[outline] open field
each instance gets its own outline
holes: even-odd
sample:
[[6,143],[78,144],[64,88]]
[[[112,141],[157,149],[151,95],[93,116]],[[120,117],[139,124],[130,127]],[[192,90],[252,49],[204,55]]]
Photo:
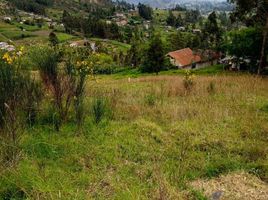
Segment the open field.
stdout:
[[108,50],[113,51],[121,51],[126,53],[130,48],[131,46],[128,44],[116,41],[116,40],[103,39],[97,38],[91,38],[88,40],[92,41],[99,42],[103,44]]
[[[3,23],[5,22],[0,22],[0,41],[3,41],[14,40],[15,44],[20,45],[26,45],[40,43],[47,43],[48,41],[49,35],[52,30],[45,26],[44,25],[41,29],[37,26],[33,26],[22,24],[15,22],[13,24]],[[60,32],[57,32],[56,34],[58,38],[60,43],[66,42],[70,40],[77,39],[77,37],[72,35]],[[20,27],[21,27],[26,31],[22,31]]]
[[[39,124],[27,130],[21,139],[20,145],[22,149],[20,156],[19,164],[14,168],[6,168],[0,169],[0,197],[14,196],[18,198],[42,199],[206,199],[205,195],[210,194],[210,189],[202,191],[199,180],[214,178],[219,176],[242,171],[256,177],[247,181],[258,179],[257,184],[251,188],[257,194],[264,187],[267,192],[268,170],[267,150],[268,134],[268,79],[244,75],[231,76],[227,75],[199,76],[194,78],[194,87],[190,90],[186,91],[183,84],[183,76],[177,76],[163,75],[159,76],[144,76],[136,78],[121,77],[117,79],[113,76],[99,76],[96,81],[90,79],[87,84],[86,110],[87,116],[82,133],[78,134],[72,118],[64,125],[59,133],[54,131],[48,119],[49,111],[42,112],[39,117]],[[96,98],[103,100],[104,107],[106,112],[101,122],[97,125],[93,122],[92,111],[92,104]]]

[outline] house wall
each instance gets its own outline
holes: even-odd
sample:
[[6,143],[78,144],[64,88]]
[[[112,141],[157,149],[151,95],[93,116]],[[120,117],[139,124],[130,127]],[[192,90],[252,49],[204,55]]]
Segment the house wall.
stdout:
[[[217,60],[212,60],[214,61],[202,62],[196,63],[196,68],[194,69],[198,69],[206,67],[217,64]],[[178,61],[170,57],[169,56],[170,60],[170,63],[175,66],[179,68],[177,69],[192,69],[192,65],[191,64],[186,66],[182,66]]]
[[[208,67],[212,65],[213,65],[217,64],[217,60],[213,60],[213,61],[206,62],[202,62],[196,63],[196,65],[195,69],[198,69]],[[180,69],[192,69],[192,65],[186,65],[188,66],[180,67],[178,68]]]
[[196,67],[197,69],[206,67],[217,64],[217,60],[212,60],[214,61],[210,61],[197,63]]

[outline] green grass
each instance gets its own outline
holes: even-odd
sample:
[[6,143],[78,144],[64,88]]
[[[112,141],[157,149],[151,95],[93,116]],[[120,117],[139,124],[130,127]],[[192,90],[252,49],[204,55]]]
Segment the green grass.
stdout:
[[24,24],[16,23],[13,24],[17,26],[16,27],[20,29],[20,27],[21,27],[27,31],[31,31],[29,32],[35,31],[42,30],[42,28],[40,28],[36,25],[33,26]]
[[[223,65],[214,65],[212,66],[205,67],[203,68],[190,70],[195,74],[200,75],[212,75],[224,73],[229,73],[226,71],[224,71],[224,69]],[[170,70],[161,72],[160,74],[170,75],[185,74],[185,70],[177,69],[173,69],[175,70]]]
[[126,53],[129,50],[131,46],[128,44],[116,41],[116,40],[103,39],[97,38],[90,38],[91,41],[96,41],[100,42],[104,44],[108,47],[108,49],[112,50],[116,49],[118,50]]
[[[1,22],[0,23],[0,32],[2,36],[3,40],[5,37],[5,40],[9,39],[10,40],[18,40],[23,38],[32,37],[35,35],[31,32],[29,32],[34,30],[34,27],[24,25],[26,26],[23,27],[27,29],[25,30],[27,31],[21,31],[19,27],[16,24],[12,25],[7,23]],[[28,29],[27,27],[29,27]]]
[[[128,81],[127,76],[116,81],[115,76],[98,76],[96,81],[88,80],[86,91],[86,120],[81,132],[78,136],[75,124],[72,118],[63,126],[60,132],[55,132],[52,125],[47,122],[48,111],[43,109],[39,116],[38,124],[26,130],[20,142],[21,156],[16,166],[7,168],[0,167],[0,198],[27,199],[157,199],[206,199],[202,193],[188,186],[188,182],[201,178],[210,178],[238,170],[244,170],[258,176],[264,180],[268,181],[267,154],[268,113],[266,108],[268,104],[268,80],[244,75],[230,76],[223,74],[211,76],[199,75],[194,79],[194,88],[190,91],[186,92],[183,86],[183,77],[166,75],[160,76],[139,76]],[[96,94],[106,99],[106,113],[97,125],[91,111]],[[213,94],[207,89],[212,81],[215,86]],[[201,69],[200,74],[211,70]]]
[[13,40],[17,40],[29,37],[34,37],[34,36],[31,32],[23,31],[3,31],[1,34],[7,38]]
[[[212,65],[214,66],[205,67],[205,68],[196,69],[190,70],[196,75],[206,75],[225,74],[232,74],[223,69],[223,65]],[[118,78],[123,78],[130,77],[134,78],[151,75],[148,73],[141,73],[138,68],[123,68],[115,73],[113,76],[113,77]],[[185,75],[185,70],[181,69],[172,69],[168,70],[159,72],[160,75]]]
[[60,42],[65,42],[69,40],[75,39],[76,37],[72,35],[64,33],[57,32],[56,34]]
[[8,41],[8,38],[3,35],[0,33],[0,40],[1,42],[5,42]]

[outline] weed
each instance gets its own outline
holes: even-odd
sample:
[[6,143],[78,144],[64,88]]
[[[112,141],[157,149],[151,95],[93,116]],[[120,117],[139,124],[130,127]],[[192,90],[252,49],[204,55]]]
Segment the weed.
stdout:
[[107,100],[103,97],[97,97],[97,98],[93,100],[92,109],[93,118],[95,123],[98,124],[100,123],[103,118],[104,118],[106,113],[107,113]]
[[215,83],[212,81],[211,81],[208,86],[207,89],[208,93],[212,95],[213,93],[214,95],[216,91],[215,90]]
[[0,62],[0,89],[1,93],[0,98],[0,137],[3,142],[4,147],[0,149],[5,161],[11,162],[17,158],[18,152],[18,148],[19,140],[27,122],[33,124],[36,116],[36,111],[38,108],[37,104],[41,99],[41,94],[40,85],[31,79],[30,75],[26,72],[21,72],[20,57],[23,51],[19,51],[20,54],[12,53],[5,53],[2,60]]
[[191,92],[194,86],[194,76],[192,72],[193,71],[187,70],[185,73],[184,79],[183,80],[183,84],[185,89],[187,93]]
[[153,94],[149,94],[145,96],[145,103],[150,106],[155,106],[157,101],[157,99],[155,95]]

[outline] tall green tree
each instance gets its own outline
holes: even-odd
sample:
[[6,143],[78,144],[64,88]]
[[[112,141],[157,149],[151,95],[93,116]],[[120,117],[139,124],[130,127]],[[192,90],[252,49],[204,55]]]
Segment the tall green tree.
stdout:
[[145,53],[144,58],[143,65],[142,63],[141,70],[143,72],[153,72],[157,74],[165,67],[165,55],[164,46],[160,36],[161,35],[155,34],[152,38],[150,42],[149,41],[149,46],[144,53]]
[[185,39],[184,35],[179,31],[176,32],[171,34],[169,38],[168,36],[168,51],[173,51],[185,48],[187,44],[186,37]]
[[59,40],[57,36],[53,30],[49,35],[49,41],[52,46],[56,46],[59,42]]
[[178,14],[177,18],[176,19],[175,25],[178,27],[179,26],[183,26],[185,22],[184,21],[181,15],[182,14]]
[[260,53],[260,61],[258,69],[258,75],[262,72],[266,65],[267,48],[268,26],[268,0],[228,0],[229,2],[234,3],[236,4],[236,8],[234,12],[232,13],[231,18],[233,21],[237,20],[241,20],[246,23],[247,26],[255,26],[257,25],[262,27],[262,41]]
[[139,3],[138,5],[138,9],[139,15],[143,18],[147,20],[151,20],[152,18],[153,11],[152,8],[144,4]]
[[254,66],[254,62],[255,64],[259,58],[259,53],[261,49],[262,37],[262,35],[261,30],[253,27],[249,27],[251,28],[245,28],[241,30],[234,30],[228,33],[228,38],[227,36],[225,43],[224,41],[226,51],[231,55],[234,55],[239,58],[248,58],[252,61],[251,70],[255,72],[256,72],[256,67]]
[[166,20],[167,25],[171,26],[175,26],[176,24],[176,18],[171,10],[170,9],[169,14]]
[[217,20],[217,16],[215,12],[212,12],[208,17],[208,19],[203,28],[203,32],[202,30],[203,36],[203,40],[206,44],[205,43],[204,47],[209,48],[215,49],[216,50],[219,48],[221,39],[221,33],[222,33],[218,24]]

